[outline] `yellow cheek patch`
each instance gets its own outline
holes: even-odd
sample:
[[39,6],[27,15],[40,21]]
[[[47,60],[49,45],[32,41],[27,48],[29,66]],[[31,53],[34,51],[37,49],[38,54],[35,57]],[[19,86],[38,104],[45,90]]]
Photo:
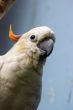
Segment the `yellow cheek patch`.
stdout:
[[26,45],[24,40],[22,38],[18,43],[20,44],[17,46],[16,51],[20,51],[19,52],[23,51],[24,48],[25,50],[25,45]]

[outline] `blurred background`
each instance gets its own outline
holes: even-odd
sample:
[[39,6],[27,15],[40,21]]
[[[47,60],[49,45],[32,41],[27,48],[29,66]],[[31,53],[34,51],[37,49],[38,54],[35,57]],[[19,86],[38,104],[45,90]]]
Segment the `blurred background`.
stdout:
[[12,47],[13,43],[13,42],[9,40],[8,35],[10,23],[11,24],[13,25],[13,31],[17,34],[22,34],[34,27],[41,26],[45,25],[48,26],[54,30],[56,38],[56,41],[54,50],[50,57],[47,60],[47,62],[44,68],[43,77],[43,81],[42,95],[41,102],[38,108],[38,110],[73,110],[73,13],[73,0],[16,0],[15,4],[14,5],[8,12],[0,21],[0,54],[2,55],[5,53]]

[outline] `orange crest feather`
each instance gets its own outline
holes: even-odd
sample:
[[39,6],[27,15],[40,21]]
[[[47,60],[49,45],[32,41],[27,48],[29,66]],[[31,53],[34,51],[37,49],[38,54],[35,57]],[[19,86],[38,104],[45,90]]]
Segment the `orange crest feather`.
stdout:
[[17,42],[18,40],[21,36],[19,35],[15,35],[12,30],[12,25],[10,23],[9,35],[9,37],[12,41]]

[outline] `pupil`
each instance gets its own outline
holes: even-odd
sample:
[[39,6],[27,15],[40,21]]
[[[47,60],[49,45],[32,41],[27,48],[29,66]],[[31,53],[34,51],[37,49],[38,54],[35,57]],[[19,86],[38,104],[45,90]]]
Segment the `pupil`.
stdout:
[[29,38],[34,39],[35,37],[35,35],[33,35]]

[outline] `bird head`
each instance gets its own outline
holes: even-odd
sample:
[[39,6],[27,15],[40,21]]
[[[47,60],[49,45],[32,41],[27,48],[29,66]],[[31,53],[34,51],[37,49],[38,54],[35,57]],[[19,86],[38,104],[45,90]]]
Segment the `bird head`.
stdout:
[[17,50],[20,54],[21,52],[26,54],[24,55],[29,59],[30,57],[33,61],[35,65],[41,62],[42,63],[44,62],[47,57],[51,54],[54,46],[55,40],[55,35],[54,33],[49,27],[45,26],[38,27],[34,28],[22,35],[15,35],[12,30],[12,26],[10,26],[9,36],[11,40],[15,41],[17,45],[16,52]]

